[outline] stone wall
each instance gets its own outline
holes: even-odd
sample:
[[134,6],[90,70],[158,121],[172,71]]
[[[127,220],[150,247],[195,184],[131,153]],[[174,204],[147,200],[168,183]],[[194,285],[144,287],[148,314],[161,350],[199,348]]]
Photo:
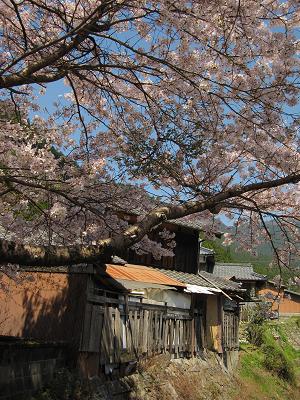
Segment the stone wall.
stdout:
[[49,343],[49,344],[34,343],[29,341],[0,339],[0,400],[21,400],[30,399],[31,394],[44,386],[51,381],[56,370],[65,366],[67,361],[67,349],[65,345]]

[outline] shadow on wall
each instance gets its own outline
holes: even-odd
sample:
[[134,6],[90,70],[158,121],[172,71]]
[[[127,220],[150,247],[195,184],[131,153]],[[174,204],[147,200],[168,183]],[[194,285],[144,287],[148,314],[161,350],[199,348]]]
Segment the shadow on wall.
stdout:
[[[1,303],[0,320],[6,318],[0,326],[0,335],[18,337],[46,342],[67,342],[73,347],[77,347],[79,343],[85,303],[86,287],[87,274],[79,274],[40,272],[31,272],[22,273],[21,282],[17,283],[13,280],[7,277],[6,280],[7,289],[6,293],[1,293],[0,300]],[[26,279],[30,273],[31,280]]]
[[84,304],[86,288],[85,283],[85,276],[82,274],[51,274],[38,279],[45,286],[33,292],[27,289],[24,293],[23,297],[24,323],[22,332],[22,336],[28,338],[36,338],[44,341],[67,342],[73,347],[77,347],[79,343],[84,309]]

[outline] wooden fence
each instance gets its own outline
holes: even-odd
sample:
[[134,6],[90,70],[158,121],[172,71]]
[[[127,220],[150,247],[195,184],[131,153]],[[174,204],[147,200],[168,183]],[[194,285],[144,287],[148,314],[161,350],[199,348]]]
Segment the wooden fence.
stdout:
[[196,355],[203,349],[204,335],[204,329],[202,315],[196,311],[192,317],[189,310],[178,309],[150,304],[128,303],[125,300],[123,304],[103,304],[87,303],[83,333],[81,343],[81,352],[87,352],[98,353],[100,365],[121,363],[162,353],[169,353],[176,357],[187,357]]

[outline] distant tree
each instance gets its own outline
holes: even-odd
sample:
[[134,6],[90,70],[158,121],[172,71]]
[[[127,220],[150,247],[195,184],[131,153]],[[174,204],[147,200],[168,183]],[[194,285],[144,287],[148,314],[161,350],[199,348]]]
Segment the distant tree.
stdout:
[[229,246],[223,246],[220,240],[204,240],[202,243],[203,246],[213,250],[215,251],[215,260],[218,262],[225,262],[229,263],[234,261],[231,254],[231,250]]

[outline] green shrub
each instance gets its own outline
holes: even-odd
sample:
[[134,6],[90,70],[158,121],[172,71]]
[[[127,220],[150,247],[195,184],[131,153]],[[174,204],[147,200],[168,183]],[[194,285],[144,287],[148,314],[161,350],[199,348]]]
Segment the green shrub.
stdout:
[[262,303],[260,303],[254,307],[251,311],[250,319],[245,330],[248,342],[257,346],[261,346],[263,343],[263,337],[265,328],[264,324],[266,320],[266,305]]
[[246,335],[248,342],[255,345],[259,347],[260,346],[263,344],[263,340],[264,326],[253,323],[250,322],[246,328]]
[[[290,347],[284,335],[280,330],[280,327],[267,324],[265,320],[266,313],[266,309],[263,303],[254,308],[249,322],[246,328],[246,334],[249,342],[259,347],[263,355],[263,366],[268,370],[276,374],[280,378],[285,380],[291,383],[295,383],[295,373],[290,354]],[[280,342],[280,343],[275,340],[274,335],[274,328]],[[285,348],[282,348],[280,344],[282,340]]]
[[277,376],[291,383],[295,383],[295,375],[294,370],[292,365],[284,353],[284,352],[278,345],[269,343],[262,346],[262,350],[264,354],[264,366],[270,371],[276,373]]

